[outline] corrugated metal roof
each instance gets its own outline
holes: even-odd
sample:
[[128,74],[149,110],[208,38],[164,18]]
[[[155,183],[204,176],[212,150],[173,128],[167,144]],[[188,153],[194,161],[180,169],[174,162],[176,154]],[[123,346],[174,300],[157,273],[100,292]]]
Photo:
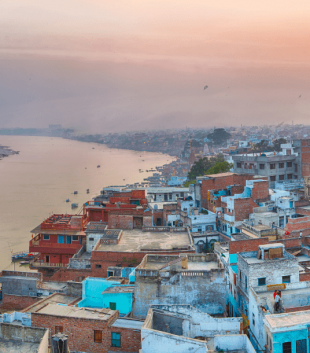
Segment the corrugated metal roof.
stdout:
[[142,330],[141,329],[144,323],[144,321],[141,321],[129,319],[118,319],[110,326],[114,327],[125,328],[129,328],[138,330]]

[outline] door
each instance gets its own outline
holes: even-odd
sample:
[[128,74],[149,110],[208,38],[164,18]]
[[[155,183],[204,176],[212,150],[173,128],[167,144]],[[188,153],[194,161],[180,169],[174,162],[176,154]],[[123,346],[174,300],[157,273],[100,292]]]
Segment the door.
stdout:
[[68,244],[72,244],[72,236],[66,236],[66,243]]
[[48,263],[50,262],[50,257],[51,256],[47,255],[45,257],[45,262]]
[[303,340],[297,340],[296,343],[296,353],[302,353],[307,352],[307,340],[305,339],[301,339]]
[[157,218],[156,224],[157,226],[161,226],[161,218]]
[[60,244],[64,244],[64,235],[58,235],[58,243]]

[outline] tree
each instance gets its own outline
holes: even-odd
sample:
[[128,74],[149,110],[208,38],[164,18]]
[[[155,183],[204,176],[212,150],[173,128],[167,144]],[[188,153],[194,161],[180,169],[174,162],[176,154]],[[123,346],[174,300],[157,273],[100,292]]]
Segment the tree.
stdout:
[[261,141],[254,145],[253,147],[253,151],[258,152],[262,152],[269,151],[270,149],[269,145],[268,147],[269,141],[267,140],[261,140]]
[[278,138],[280,139],[276,139],[274,142],[273,140],[274,150],[279,152],[280,150],[281,152],[281,144],[283,144],[287,143],[287,140],[284,138]]
[[222,154],[218,154],[217,156],[209,158],[205,157],[195,162],[188,174],[188,180],[192,180],[196,179],[197,176],[202,176],[207,174],[208,170],[219,162],[225,162],[224,158]]
[[214,132],[207,135],[207,138],[212,141],[210,142],[215,145],[221,145],[227,142],[227,141],[231,136],[232,135],[225,130],[226,129],[220,128],[218,129],[214,129]]
[[226,162],[228,161],[224,161],[222,162],[218,162],[208,170],[206,174],[208,175],[221,173],[228,172],[229,172],[232,167],[233,169],[233,164],[231,163]]

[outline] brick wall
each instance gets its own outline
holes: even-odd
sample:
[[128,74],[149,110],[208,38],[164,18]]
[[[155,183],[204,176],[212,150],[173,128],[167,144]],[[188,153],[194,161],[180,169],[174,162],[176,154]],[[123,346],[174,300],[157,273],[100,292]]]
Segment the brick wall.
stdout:
[[250,239],[246,240],[234,241],[229,242],[229,253],[231,254],[235,254],[239,252],[256,251],[258,250],[258,246],[261,245],[268,244],[268,238],[259,238],[257,239]]
[[4,294],[3,297],[2,303],[0,304],[0,308],[1,312],[8,311],[12,311],[10,310],[17,311],[22,310],[28,307],[29,306],[34,304],[40,300],[42,300],[38,297],[22,296],[14,295],[10,295]]
[[[299,280],[302,281],[310,281],[310,272],[306,273],[303,273],[299,275]],[[303,310],[307,310],[309,309],[305,309]]]
[[110,212],[108,223],[108,227],[111,229],[133,229],[133,216],[131,215],[127,215],[111,214]]
[[235,199],[234,202],[235,220],[236,222],[241,221],[242,221],[249,218],[249,214],[252,213],[253,213],[253,208],[258,207],[258,205],[250,198],[245,198],[243,199]]
[[301,141],[301,153],[302,171],[302,175],[303,177],[310,176],[310,140],[308,139],[306,139]]
[[252,190],[252,199],[254,200],[258,200],[269,199],[269,183],[266,179],[266,181],[256,182],[254,184],[253,182],[254,186]]
[[[98,353],[107,352],[107,349],[110,345],[110,341],[108,342],[110,338],[107,328],[109,323],[116,318],[112,316],[108,321],[81,318],[65,317],[35,313],[31,314],[32,327],[37,327],[48,328],[53,336],[54,335],[56,326],[62,326],[64,334],[68,335],[68,341],[69,349],[83,352]],[[94,342],[94,330],[98,330],[102,331],[102,342],[98,343]],[[116,312],[116,316],[118,316],[118,312]]]
[[[138,352],[141,348],[141,331],[124,328],[114,327],[110,327],[108,328],[107,337],[107,347],[108,351],[114,352]],[[121,347],[111,347],[111,333],[113,332],[122,334],[121,335]]]

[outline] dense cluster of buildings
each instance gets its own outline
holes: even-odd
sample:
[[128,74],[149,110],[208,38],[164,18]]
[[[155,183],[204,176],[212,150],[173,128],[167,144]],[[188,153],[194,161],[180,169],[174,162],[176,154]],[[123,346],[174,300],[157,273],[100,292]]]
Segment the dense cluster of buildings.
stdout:
[[0,351],[21,352],[93,353],[106,352],[151,353],[160,352],[183,353],[187,352],[292,353],[309,353],[310,301],[310,140],[296,140],[281,145],[281,151],[262,155],[235,155],[235,171],[198,177],[195,183],[183,188],[176,184],[138,188],[105,187],[97,197],[84,203],[81,214],[53,214],[31,231],[28,251],[36,255],[30,264],[31,272],[2,271],[0,277],[1,291],[0,312]]

